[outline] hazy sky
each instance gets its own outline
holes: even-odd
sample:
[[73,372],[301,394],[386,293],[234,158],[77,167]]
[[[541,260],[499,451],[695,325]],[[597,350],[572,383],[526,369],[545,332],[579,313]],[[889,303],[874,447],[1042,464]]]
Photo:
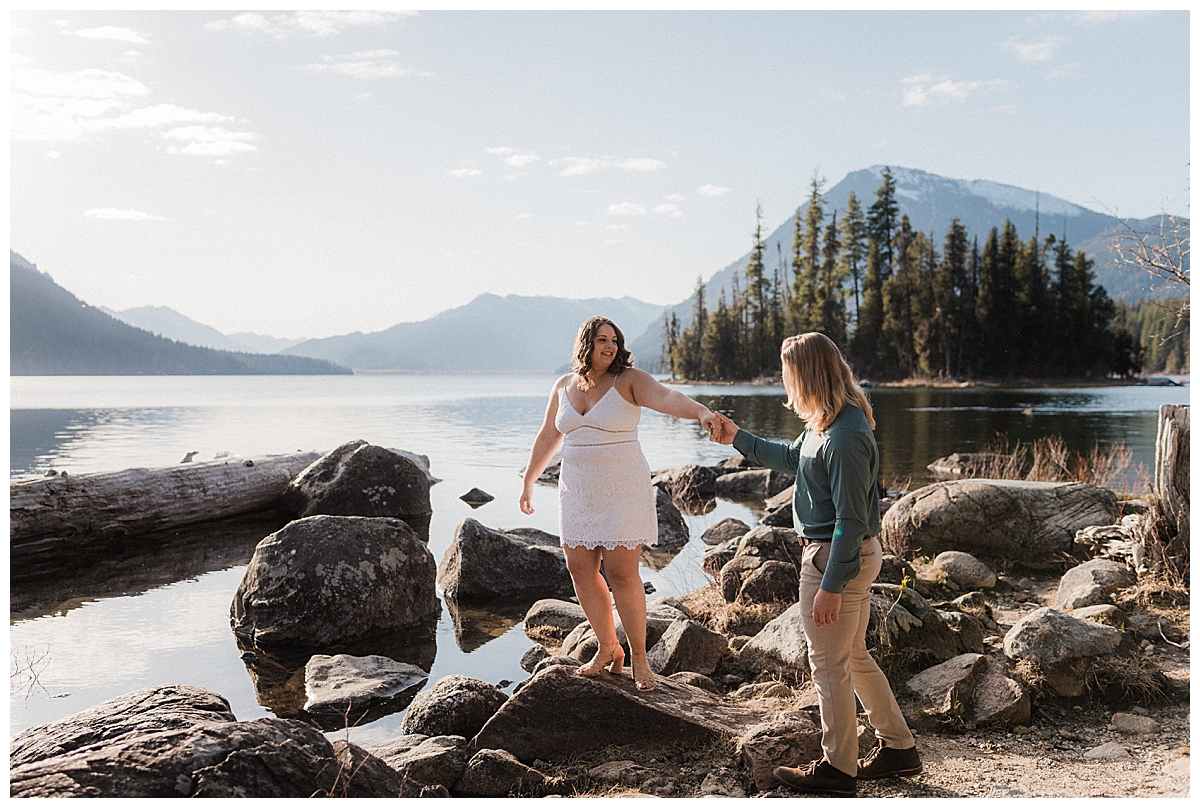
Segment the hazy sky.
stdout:
[[756,202],[761,199],[766,230],[773,229],[805,199],[815,171],[834,184],[851,171],[879,163],[1026,187],[1125,216],[1189,212],[1189,18],[1187,13],[885,12],[820,13],[330,12],[70,12],[11,13],[10,245],[83,300],[113,308],[168,306],[220,330],[307,338],[381,329],[464,304],[481,292],[575,297],[624,296],[667,305],[688,297],[698,275],[708,276],[749,250]]

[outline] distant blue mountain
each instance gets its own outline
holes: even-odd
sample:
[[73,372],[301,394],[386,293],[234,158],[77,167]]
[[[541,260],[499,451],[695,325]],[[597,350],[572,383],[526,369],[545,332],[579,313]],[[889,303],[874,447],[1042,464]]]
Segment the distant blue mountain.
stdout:
[[121,321],[133,326],[170,339],[192,345],[230,351],[272,354],[302,342],[298,339],[284,339],[246,332],[226,335],[207,325],[198,322],[169,307],[161,306],[144,306],[117,311],[101,306],[100,310]]
[[[402,323],[380,332],[354,334],[306,341],[281,353],[319,358],[365,370],[423,370],[456,371],[494,370],[515,371],[557,371],[569,367],[574,339],[580,324],[592,315],[606,316],[616,322],[628,339],[645,331],[648,325],[659,320],[664,307],[627,297],[578,300],[544,296],[493,295],[483,293],[467,304],[417,323]],[[634,356],[638,366],[644,366],[643,357]]]
[[[923,171],[895,166],[891,168],[901,215],[907,215],[914,229],[932,234],[939,247],[952,218],[957,217],[972,237],[979,236],[981,245],[992,227],[1000,227],[1010,219],[1024,242],[1037,231],[1044,237],[1052,232],[1066,239],[1075,251],[1084,250],[1096,263],[1096,277],[1112,297],[1139,297],[1159,290],[1147,286],[1146,274],[1117,267],[1107,247],[1113,235],[1123,228],[1119,220],[1047,194],[984,180],[956,180]],[[834,209],[843,216],[849,194],[853,191],[865,213],[882,182],[882,164],[851,173],[823,194],[827,222]],[[767,248],[764,260],[769,278],[782,258],[781,277],[788,279],[797,218],[803,223],[808,208],[807,189],[803,191],[805,201],[794,214],[763,238]],[[735,275],[743,288],[750,250],[742,256],[710,277],[705,284],[706,303],[711,310],[723,289],[728,301]],[[646,357],[661,357],[662,318],[631,340],[631,350]],[[666,309],[666,313],[674,312],[682,324],[690,323],[691,297]],[[752,247],[752,233],[746,232],[746,245]]]
[[352,372],[331,362],[304,357],[254,354],[214,350],[173,341],[127,324],[79,300],[21,256],[10,250],[10,375],[208,375],[343,374]]

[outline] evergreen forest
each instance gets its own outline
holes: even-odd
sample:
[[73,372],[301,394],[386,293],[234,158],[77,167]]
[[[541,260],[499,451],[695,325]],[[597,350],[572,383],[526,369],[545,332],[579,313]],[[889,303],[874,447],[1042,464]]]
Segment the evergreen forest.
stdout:
[[674,377],[695,380],[747,380],[779,373],[779,348],[785,336],[810,331],[826,333],[843,350],[859,377],[879,380],[988,378],[1127,377],[1145,371],[1185,372],[1188,365],[1188,322],[1177,299],[1142,300],[1129,305],[1110,299],[1104,287],[1095,282],[1092,259],[1054,234],[1019,234],[1010,220],[986,234],[970,234],[957,218],[950,219],[944,237],[914,230],[898,205],[893,175],[885,168],[881,185],[867,207],[851,192],[844,211],[826,211],[820,180],[813,179],[806,215],[798,217],[790,256],[777,244],[774,256],[763,241],[761,207],[744,282],[708,301],[699,279],[686,326],[672,313],[663,323],[664,365]]

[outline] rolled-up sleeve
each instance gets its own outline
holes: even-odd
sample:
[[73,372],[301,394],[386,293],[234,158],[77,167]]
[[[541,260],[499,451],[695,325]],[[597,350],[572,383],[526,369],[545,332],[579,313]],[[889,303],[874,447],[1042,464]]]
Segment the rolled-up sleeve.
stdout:
[[872,447],[865,435],[851,433],[840,433],[833,436],[827,445],[825,460],[835,515],[835,521],[828,564],[822,579],[821,588],[832,593],[838,593],[860,572],[862,541],[868,531],[871,487],[874,483],[872,475]]

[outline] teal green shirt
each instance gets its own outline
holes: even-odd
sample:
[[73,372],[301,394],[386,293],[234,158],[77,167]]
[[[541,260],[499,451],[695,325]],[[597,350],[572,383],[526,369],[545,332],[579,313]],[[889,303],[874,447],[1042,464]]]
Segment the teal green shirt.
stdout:
[[820,588],[837,594],[859,573],[862,540],[880,531],[880,505],[876,482],[879,471],[879,454],[873,432],[862,409],[847,403],[824,434],[807,429],[791,444],[762,439],[740,428],[732,445],[747,458],[767,468],[794,473],[797,477],[792,511],[796,528],[803,537],[831,541],[829,560]]

